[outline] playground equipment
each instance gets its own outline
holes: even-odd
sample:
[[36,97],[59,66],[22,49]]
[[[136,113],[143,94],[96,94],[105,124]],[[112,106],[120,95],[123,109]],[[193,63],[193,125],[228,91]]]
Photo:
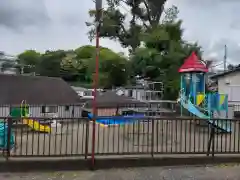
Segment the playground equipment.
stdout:
[[[181,85],[180,96],[179,100],[181,104],[181,116],[182,114],[183,108],[187,109],[190,113],[206,121],[214,127],[224,132],[231,132],[231,128],[230,123],[225,120],[228,114],[228,95],[215,93],[206,93],[205,90],[205,73],[207,73],[208,69],[205,64],[198,59],[197,55],[193,52],[190,57],[186,59],[184,64],[180,67],[179,72],[181,75]],[[219,120],[215,120],[215,118],[219,118]]]
[[[3,150],[7,149],[8,147],[8,132],[9,134],[8,126],[6,122],[0,122],[0,149]],[[14,132],[10,132],[10,149],[12,149],[14,147],[15,143],[15,139],[13,133]]]
[[20,115],[22,119],[23,117],[23,124],[26,124],[34,130],[36,131],[49,133],[51,132],[51,128],[49,126],[45,125],[41,125],[38,121],[31,119],[29,119],[29,107],[24,99],[21,104],[21,106],[20,110],[21,114]]

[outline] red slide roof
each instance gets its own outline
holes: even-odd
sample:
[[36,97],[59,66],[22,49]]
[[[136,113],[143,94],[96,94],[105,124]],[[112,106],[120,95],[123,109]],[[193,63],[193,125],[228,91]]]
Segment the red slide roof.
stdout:
[[185,61],[183,65],[179,68],[178,72],[182,73],[187,72],[208,72],[208,69],[204,63],[200,60],[198,58],[195,52],[193,52]]

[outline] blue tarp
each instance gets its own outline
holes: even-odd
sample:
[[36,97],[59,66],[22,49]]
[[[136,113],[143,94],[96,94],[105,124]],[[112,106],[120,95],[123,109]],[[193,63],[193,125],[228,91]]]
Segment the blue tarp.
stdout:
[[[6,149],[7,147],[7,142],[8,128],[7,123],[1,122],[0,123],[0,149]],[[11,149],[14,145],[14,137],[12,132],[11,131],[10,144]]]
[[[119,116],[115,116],[101,117],[97,117],[96,122],[101,124],[108,125],[118,125],[132,123],[136,120],[144,117],[144,115],[142,114],[135,114],[137,115],[133,115]],[[93,117],[93,115],[89,113],[88,116],[89,119],[92,119]]]

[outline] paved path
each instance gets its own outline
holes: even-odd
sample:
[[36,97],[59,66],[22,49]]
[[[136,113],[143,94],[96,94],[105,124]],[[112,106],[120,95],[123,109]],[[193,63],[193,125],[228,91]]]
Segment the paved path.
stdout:
[[16,174],[10,173],[0,174],[0,179],[3,180],[10,180],[8,179],[15,180],[238,180],[240,176],[240,166],[226,165],[228,166],[219,166],[211,167],[213,166],[203,167],[164,167],[140,168],[118,169],[103,170],[93,171],[63,172],[43,173],[28,173]]

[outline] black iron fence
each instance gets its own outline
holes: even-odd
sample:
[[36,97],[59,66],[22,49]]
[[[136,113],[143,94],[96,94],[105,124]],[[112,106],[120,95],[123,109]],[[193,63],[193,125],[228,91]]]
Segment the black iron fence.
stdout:
[[[95,156],[118,155],[139,155],[143,154],[152,156],[157,155],[197,154],[209,155],[226,154],[236,154],[240,153],[240,120],[220,120],[229,123],[231,132],[227,133],[218,128],[214,127],[206,121],[196,119],[168,118],[153,117],[151,116],[133,120],[129,123],[115,125],[120,122],[117,118],[109,123],[113,125],[105,126],[97,122],[95,123],[86,118],[76,119],[60,119],[59,122],[49,125],[49,119],[41,119],[48,121],[40,126],[38,123],[34,124],[23,122],[31,119],[22,119],[16,123],[10,118],[5,119],[2,124],[5,129],[1,129],[0,145],[2,149],[3,156],[7,158],[12,157],[45,157],[78,156],[85,158],[91,157],[93,152]],[[48,127],[51,127],[51,132],[47,131]],[[220,121],[218,118],[216,121]]]
[[[30,113],[24,117],[19,116],[18,111],[13,111],[7,106],[0,108],[0,146],[3,157],[7,158],[12,157],[59,157],[76,156],[84,158],[92,158],[96,156],[147,155],[151,156],[178,155],[182,154],[189,155],[198,154],[202,155],[235,154],[240,153],[240,119],[227,119],[223,120],[215,119],[210,120],[213,122],[223,122],[229,125],[231,132],[227,133],[209,123],[205,120],[192,117],[178,118],[177,103],[168,101],[164,104],[155,102],[147,105],[143,104],[139,105],[117,105],[109,107],[98,108],[99,117],[96,122],[88,118],[86,114],[91,113],[91,108],[83,110],[79,105],[53,106],[59,108],[48,108],[51,106],[45,106],[45,110],[41,111],[42,106],[31,107]],[[123,118],[119,116],[110,119],[109,116],[116,115],[130,115],[137,112],[145,116],[133,118]]]

